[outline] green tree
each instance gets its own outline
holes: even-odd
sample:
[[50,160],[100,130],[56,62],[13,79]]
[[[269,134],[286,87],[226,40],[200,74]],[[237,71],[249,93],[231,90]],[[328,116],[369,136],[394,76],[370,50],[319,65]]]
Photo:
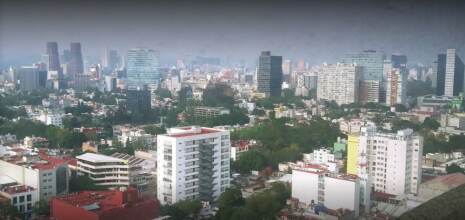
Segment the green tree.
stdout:
[[23,219],[23,216],[14,206],[7,202],[0,202],[0,219],[6,219],[4,220],[11,219]]
[[39,216],[49,216],[50,214],[50,205],[48,201],[44,200],[40,200],[34,205],[33,209],[33,213]]
[[235,161],[233,166],[238,172],[243,173],[250,173],[251,170],[257,170],[259,171],[266,167],[267,163],[266,159],[263,154],[255,150],[250,150],[240,155],[238,160]]
[[229,188],[224,192],[222,193],[218,199],[218,206],[219,210],[216,216],[215,215],[216,219],[221,220],[225,220],[230,219],[230,218],[233,214],[237,208],[243,206],[245,201],[243,197],[242,196],[241,190],[237,188]]
[[455,164],[452,164],[448,166],[446,166],[446,171],[448,174],[455,173],[464,173],[464,169],[459,166],[458,165],[454,163]]
[[95,182],[86,175],[75,175],[71,177],[69,183],[69,189],[70,193],[75,192],[76,192],[87,190],[103,190],[106,188],[103,186],[99,186],[95,184]]
[[432,130],[436,130],[440,127],[440,123],[435,120],[435,119],[429,117],[425,118],[425,119],[421,125],[422,128]]

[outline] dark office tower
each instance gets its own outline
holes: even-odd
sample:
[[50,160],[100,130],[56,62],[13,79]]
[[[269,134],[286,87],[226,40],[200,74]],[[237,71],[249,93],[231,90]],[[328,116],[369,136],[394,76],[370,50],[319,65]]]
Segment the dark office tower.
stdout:
[[145,117],[149,115],[151,108],[151,96],[150,91],[146,88],[141,89],[127,90],[127,103],[126,101],[128,113],[135,119],[138,120],[143,120],[144,118]]
[[37,67],[33,66],[22,66],[18,71],[17,77],[17,81],[19,85],[19,90],[31,92],[39,89],[40,88],[39,81],[39,76]]
[[283,79],[282,64],[282,56],[271,56],[271,51],[263,51],[259,57],[259,61],[257,73],[257,88],[258,92],[263,93],[267,96],[281,96],[281,88]]
[[398,69],[402,68],[406,68],[407,61],[407,57],[406,55],[394,54],[391,56],[391,60],[393,68],[398,68]]
[[440,96],[444,95],[445,82],[446,62],[446,54],[439,54],[438,57],[436,64],[435,63],[436,69],[436,95]]
[[46,87],[48,73],[47,71],[39,70],[38,69],[39,87],[44,88]]
[[81,49],[81,44],[79,43],[71,43],[70,48],[70,58],[68,70],[68,74],[70,75],[71,79],[75,79],[77,75],[81,75],[84,73],[83,62],[82,54]]
[[58,45],[57,42],[49,42],[48,41],[47,46],[48,64],[47,62],[48,70],[51,71],[56,71],[58,72],[58,76],[61,80],[63,78],[60,64],[58,49]]

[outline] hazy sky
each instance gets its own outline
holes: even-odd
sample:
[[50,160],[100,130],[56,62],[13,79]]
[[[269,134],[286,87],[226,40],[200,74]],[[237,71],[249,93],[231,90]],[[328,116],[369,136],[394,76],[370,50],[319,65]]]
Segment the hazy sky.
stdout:
[[12,64],[32,62],[40,58],[40,54],[44,53],[46,41],[58,41],[60,51],[69,47],[70,42],[77,41],[82,43],[84,56],[99,57],[103,48],[108,47],[117,49],[124,53],[130,47],[144,46],[159,50],[163,62],[190,56],[215,56],[234,61],[242,60],[252,64],[262,50],[271,50],[273,54],[281,55],[285,58],[295,59],[304,58],[312,64],[324,62],[335,62],[345,53],[368,49],[384,50],[387,54],[398,52],[406,54],[410,63],[419,62],[428,63],[433,61],[438,53],[450,47],[459,49],[461,57],[465,60],[465,1],[440,0],[368,1],[357,0],[335,1],[299,1],[295,0],[247,1],[167,1],[163,3],[156,1],[53,1],[30,1],[0,0],[0,66]]

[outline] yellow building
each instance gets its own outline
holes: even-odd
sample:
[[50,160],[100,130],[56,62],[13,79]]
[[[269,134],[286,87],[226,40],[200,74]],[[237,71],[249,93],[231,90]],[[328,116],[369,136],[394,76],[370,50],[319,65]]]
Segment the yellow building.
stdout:
[[358,155],[359,136],[351,134],[352,135],[348,135],[348,139],[347,156],[347,173],[350,174],[357,175]]

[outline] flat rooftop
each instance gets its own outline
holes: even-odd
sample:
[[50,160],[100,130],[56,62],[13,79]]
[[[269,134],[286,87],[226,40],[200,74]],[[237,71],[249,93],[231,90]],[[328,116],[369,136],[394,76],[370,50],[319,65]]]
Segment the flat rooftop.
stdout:
[[202,127],[194,126],[188,126],[186,127],[177,127],[168,129],[167,134],[164,135],[166,136],[179,138],[182,137],[187,137],[192,136],[201,135],[219,132],[223,132],[224,130],[219,129]]
[[75,157],[78,159],[79,159],[92,162],[126,162],[125,160],[109,156],[99,154],[91,153],[86,153]]

